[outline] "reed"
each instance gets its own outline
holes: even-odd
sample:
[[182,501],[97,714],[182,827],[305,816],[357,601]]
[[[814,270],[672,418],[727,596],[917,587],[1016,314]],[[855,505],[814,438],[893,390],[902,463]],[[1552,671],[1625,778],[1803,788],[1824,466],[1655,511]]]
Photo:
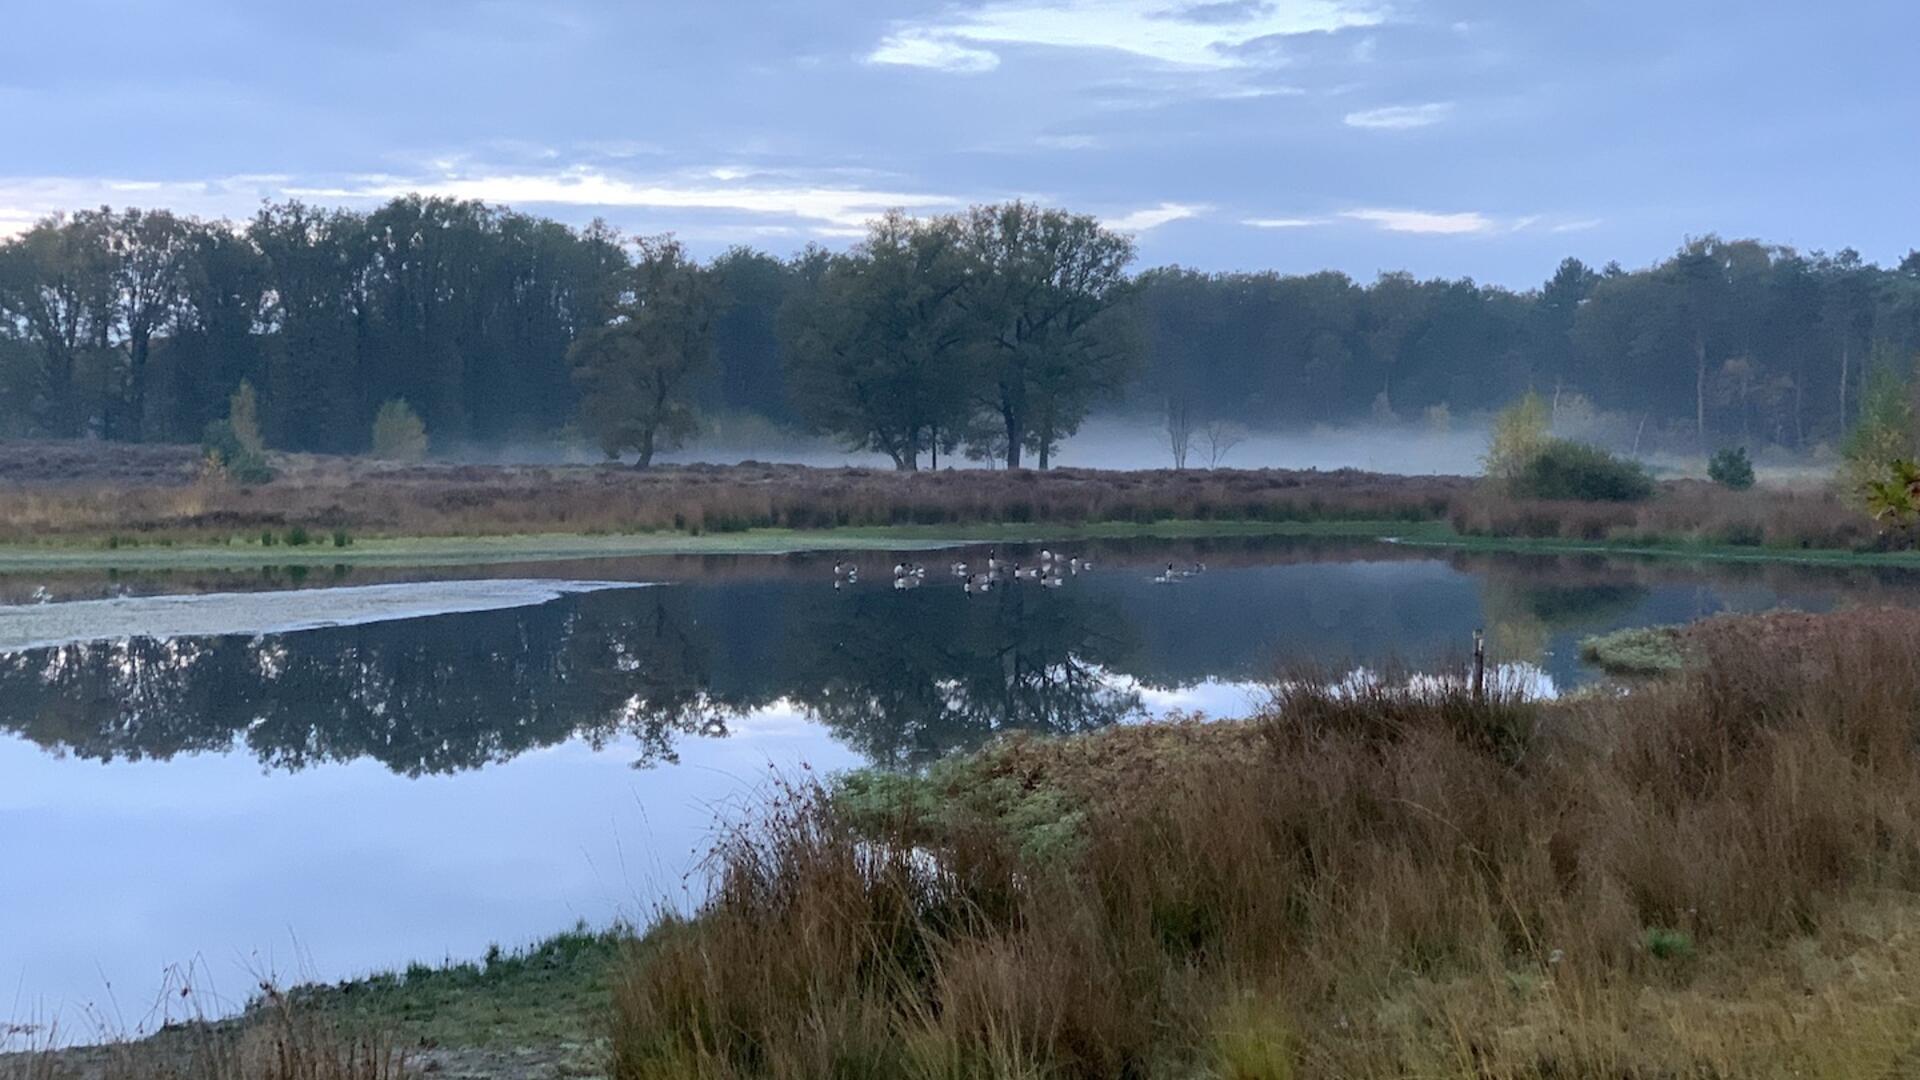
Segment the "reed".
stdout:
[[[809,784],[793,788],[716,847],[714,895],[697,917],[666,923],[636,947],[614,992],[616,1077],[1892,1076],[1915,1049],[1920,1012],[1902,980],[1920,954],[1920,631],[1914,614],[1874,611],[1822,617],[1717,620],[1688,632],[1688,670],[1625,695],[1537,703],[1499,686],[1480,697],[1456,673],[1359,681],[1295,672],[1253,723],[1137,726],[1059,742],[1015,739],[928,778],[933,790],[867,788],[859,800]],[[1034,846],[1034,806],[1070,815],[1074,842]],[[1025,797],[968,798],[988,784]]]

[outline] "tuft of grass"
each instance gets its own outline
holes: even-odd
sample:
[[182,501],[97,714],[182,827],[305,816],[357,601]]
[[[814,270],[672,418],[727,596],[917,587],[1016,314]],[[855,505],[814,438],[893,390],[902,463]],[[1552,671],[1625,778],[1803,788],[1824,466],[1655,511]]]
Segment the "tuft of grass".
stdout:
[[1679,672],[1685,665],[1680,628],[1667,626],[1624,629],[1583,639],[1580,643],[1581,658],[1610,674],[1622,676],[1657,676]]
[[601,1038],[603,1017],[609,1008],[612,972],[632,942],[633,932],[624,925],[596,931],[583,924],[528,947],[508,950],[494,945],[481,961],[409,966],[404,972],[385,973],[329,985],[306,985],[288,993],[303,1011],[355,1026],[378,1026],[413,1044],[487,1048],[532,1045],[571,1046],[584,1053]]

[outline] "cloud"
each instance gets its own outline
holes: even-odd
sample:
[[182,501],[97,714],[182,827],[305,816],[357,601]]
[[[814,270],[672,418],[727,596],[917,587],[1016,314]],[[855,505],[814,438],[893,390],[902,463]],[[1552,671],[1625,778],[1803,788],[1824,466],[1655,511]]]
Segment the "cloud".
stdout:
[[1479,212],[1461,212],[1445,213],[1399,209],[1357,209],[1340,212],[1341,218],[1373,225],[1385,231],[1401,233],[1444,235],[1460,235],[1493,232],[1499,227],[1493,219]]
[[1247,62],[1237,51],[1255,42],[1295,35],[1377,25],[1385,20],[1376,8],[1351,0],[1277,0],[1271,3],[1232,2],[1173,5],[1163,0],[996,0],[973,9],[897,28],[867,55],[871,63],[908,65],[958,72],[988,72],[1000,62],[995,46],[1026,46],[1117,51],[1162,64],[1205,69],[1231,68]]
[[724,166],[661,178],[632,179],[588,167],[546,173],[486,174],[444,178],[367,177],[338,187],[288,188],[288,194],[319,199],[382,200],[411,193],[521,206],[531,205],[727,212],[795,218],[841,229],[857,229],[891,208],[925,212],[958,208],[968,200],[944,194],[867,188],[852,185],[804,182],[804,178],[770,176]]
[[49,214],[100,205],[162,207],[202,217],[249,217],[262,201],[296,198],[329,203],[370,203],[410,194],[477,200],[520,207],[574,207],[596,210],[633,209],[737,216],[744,220],[694,222],[699,230],[786,230],[826,237],[859,236],[866,222],[895,207],[920,214],[958,209],[972,200],[958,196],[873,183],[871,174],[829,170],[794,173],[721,166],[639,178],[588,166],[554,170],[297,178],[283,175],[246,175],[200,180],[154,180],[60,177],[0,178],[0,236],[18,233]]
[[1281,217],[1279,218],[1261,218],[1245,219],[1241,223],[1246,226],[1263,229],[1286,229],[1310,227],[1328,224],[1327,218]]
[[892,35],[882,41],[866,58],[869,63],[927,68],[954,73],[982,73],[994,70],[1001,63],[998,55],[988,50],[972,47],[953,39],[915,31],[909,31]]
[[1073,151],[1079,151],[1099,149],[1105,145],[1104,140],[1097,136],[1085,134],[1039,135],[1033,140],[1036,145],[1046,149]]
[[1105,219],[1103,224],[1112,229],[1122,232],[1143,232],[1177,221],[1195,217],[1209,209],[1203,205],[1163,202],[1157,206],[1133,211],[1124,215]]
[[198,180],[144,180],[104,177],[0,177],[0,236],[14,235],[31,227],[35,222],[52,214],[102,206],[164,207],[179,213],[208,217],[248,217],[262,200],[279,196],[289,178],[283,175],[243,174],[221,178]]
[[1594,218],[1587,218],[1561,222],[1550,227],[1550,231],[1554,233],[1568,233],[1586,231],[1596,228],[1603,224],[1602,219]]
[[1430,126],[1446,120],[1453,112],[1454,102],[1434,102],[1421,104],[1388,106],[1348,113],[1343,122],[1350,127],[1379,130],[1402,130]]

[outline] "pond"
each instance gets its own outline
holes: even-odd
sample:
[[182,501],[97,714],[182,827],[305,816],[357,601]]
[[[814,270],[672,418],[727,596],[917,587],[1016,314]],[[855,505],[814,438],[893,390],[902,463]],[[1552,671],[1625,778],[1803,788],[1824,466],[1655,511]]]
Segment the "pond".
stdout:
[[[1914,602],[1920,576],[1900,571],[1447,553],[1382,544],[1267,540],[1078,544],[1091,569],[969,594],[949,564],[985,565],[985,548],[894,555],[670,558],[438,571],[341,571],[0,580],[0,880],[0,979],[15,990],[11,1019],[83,1027],[93,1015],[127,1031],[179,1014],[181,986],[200,1010],[242,1002],[260,980],[333,979],[525,943],[582,919],[597,925],[692,901],[715,820],[748,806],[773,775],[878,764],[914,768],[1008,730],[1070,733],[1182,711],[1244,716],[1282,665],[1457,664],[1482,626],[1495,659],[1544,694],[1594,679],[1576,655],[1580,637],[1626,626],[1683,621],[1716,612]],[[894,588],[894,562],[924,561],[922,585]],[[999,562],[1038,565],[1039,547],[1000,547]],[[863,564],[858,581],[835,583],[842,558]]]

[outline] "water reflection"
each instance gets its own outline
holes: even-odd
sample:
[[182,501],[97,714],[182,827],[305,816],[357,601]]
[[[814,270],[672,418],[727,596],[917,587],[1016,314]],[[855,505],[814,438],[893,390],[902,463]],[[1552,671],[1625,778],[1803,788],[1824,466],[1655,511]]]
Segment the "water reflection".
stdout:
[[732,719],[783,700],[797,705],[874,759],[909,765],[1002,730],[1077,731],[1109,724],[1139,711],[1139,694],[1116,687],[1103,670],[1131,650],[1123,618],[1099,598],[1007,589],[985,598],[932,588],[905,596],[869,592],[823,599],[819,587],[777,582],[625,591],[572,596],[538,606],[255,637],[140,639],[61,646],[0,656],[0,723],[49,749],[99,761],[165,759],[184,753],[245,749],[270,769],[299,770],[319,763],[371,758],[404,775],[446,774],[501,762],[536,748],[581,738],[596,747],[619,735],[647,762],[673,760],[678,739],[688,735],[725,736]]
[[[1786,605],[1810,609],[1914,595],[1911,576],[1788,568],[1635,563],[1593,558],[1438,557],[1378,546],[1234,542],[1103,546],[1100,572],[1075,576],[1061,589],[1006,585],[987,595],[967,595],[956,580],[896,591],[882,572],[856,588],[832,588],[834,557],[653,561],[634,573],[693,578],[671,587],[574,595],[536,606],[262,636],[123,640],[0,654],[0,726],[59,753],[108,762],[244,750],[273,772],[368,758],[409,777],[467,772],[574,739],[597,749],[615,738],[641,764],[673,761],[686,737],[726,735],[744,717],[775,706],[797,709],[868,760],[909,767],[1007,730],[1061,733],[1089,730],[1168,707],[1180,689],[1258,682],[1284,662],[1363,665],[1393,658],[1419,667],[1458,656],[1475,628],[1486,627],[1495,660],[1539,666],[1550,686],[1587,679],[1575,656],[1577,638],[1621,626]],[[1212,568],[1169,587],[1151,580],[1168,559]]]
[[[1731,610],[1911,602],[1920,592],[1911,572],[1428,553],[1378,544],[1229,541],[1087,545],[1099,568],[1053,590],[1027,584],[969,598],[952,580],[893,591],[886,556],[867,555],[861,588],[832,589],[834,556],[666,559],[422,571],[350,571],[340,583],[479,577],[669,581],[668,587],[569,595],[548,604],[285,634],[107,642],[0,654],[0,836],[15,838],[0,878],[0,973],[28,1004],[97,1001],[106,982],[133,999],[158,984],[165,965],[204,956],[229,986],[247,987],[261,970],[317,979],[481,953],[490,942],[517,943],[575,921],[640,916],[682,884],[707,841],[717,805],[751,805],[769,768],[835,770],[871,761],[911,766],[1005,730],[1079,731],[1173,709],[1246,710],[1252,685],[1291,661],[1328,668],[1426,666],[1460,656],[1478,627],[1489,630],[1496,661],[1533,665],[1542,690],[1585,680],[1575,643],[1586,634]],[[190,574],[143,579],[0,582],[0,597],[48,584],[61,597],[236,590],[234,575]],[[1170,586],[1151,582],[1169,561],[1210,568]],[[280,589],[297,583],[281,574],[253,582]],[[1035,553],[1002,548],[1004,557],[1030,565]]]

